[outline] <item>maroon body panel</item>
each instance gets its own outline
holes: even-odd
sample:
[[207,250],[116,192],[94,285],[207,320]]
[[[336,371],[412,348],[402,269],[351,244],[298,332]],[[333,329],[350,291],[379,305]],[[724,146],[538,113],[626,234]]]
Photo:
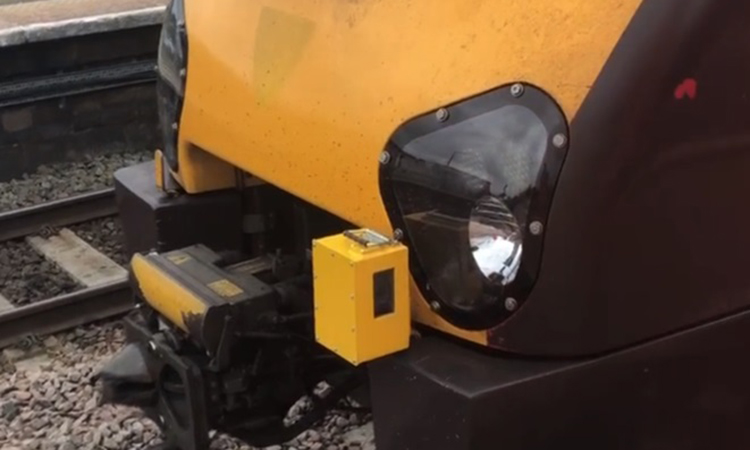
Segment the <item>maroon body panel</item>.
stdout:
[[515,353],[554,356],[578,356],[602,353],[648,340],[750,307],[750,214],[744,200],[750,186],[750,3],[731,0],[645,0],[616,48],[572,124],[570,147],[554,197],[546,231],[540,276],[528,299],[518,312],[490,333],[490,344]]

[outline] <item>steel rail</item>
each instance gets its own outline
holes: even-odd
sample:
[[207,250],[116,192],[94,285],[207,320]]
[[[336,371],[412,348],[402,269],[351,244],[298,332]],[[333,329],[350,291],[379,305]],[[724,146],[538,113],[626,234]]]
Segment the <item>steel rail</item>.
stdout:
[[0,348],[16,343],[27,336],[49,334],[62,331],[100,320],[124,314],[131,310],[134,304],[130,285],[128,280],[122,280],[117,282],[98,287],[89,288],[0,312]]
[[138,61],[115,64],[94,68],[36,78],[17,80],[4,83],[0,83],[0,108],[15,106],[52,99],[145,83],[152,83],[156,81],[156,59],[149,59],[142,61]]
[[0,213],[0,241],[4,241],[17,238],[36,233],[48,226],[52,227],[67,226],[91,220],[117,215],[117,207],[115,201],[114,188],[109,188],[98,191],[5,212]]

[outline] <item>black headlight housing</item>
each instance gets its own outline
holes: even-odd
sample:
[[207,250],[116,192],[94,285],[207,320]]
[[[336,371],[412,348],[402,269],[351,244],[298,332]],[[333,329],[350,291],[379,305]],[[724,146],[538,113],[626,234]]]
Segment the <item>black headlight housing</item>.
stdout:
[[435,311],[452,323],[465,329],[486,329],[498,325],[522,305],[532,288],[539,270],[545,224],[557,181],[568,147],[568,125],[561,109],[551,97],[535,86],[516,82],[419,116],[406,122],[395,131],[380,159],[380,189],[390,220],[410,249],[411,271],[423,295]]
[[162,151],[171,169],[178,170],[177,145],[178,133],[184,98],[187,73],[187,38],[185,18],[184,0],[171,0],[166,9],[161,34],[158,52],[158,63],[157,94],[158,108],[163,140],[163,147]]

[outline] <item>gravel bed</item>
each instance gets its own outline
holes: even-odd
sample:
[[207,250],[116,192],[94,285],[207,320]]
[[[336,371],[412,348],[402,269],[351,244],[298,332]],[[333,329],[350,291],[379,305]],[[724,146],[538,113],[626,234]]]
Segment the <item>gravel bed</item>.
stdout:
[[[22,239],[0,243],[0,294],[16,305],[22,305],[32,303],[66,293],[72,292],[83,288],[53,262],[47,260]],[[107,218],[84,223],[69,227],[74,233],[121,266],[128,266],[123,246],[124,238],[118,218]],[[50,229],[40,234],[43,236],[52,235],[60,230]]]
[[[91,380],[92,375],[122,346],[125,334],[117,321],[96,325],[91,325],[3,351],[0,358],[0,448],[7,450],[138,450],[160,442],[159,432],[156,426],[135,409],[109,405],[100,405],[96,386]],[[285,445],[268,447],[268,450],[336,450],[351,449],[374,450],[372,426],[369,417],[343,412],[330,414],[320,426],[304,433]],[[214,434],[211,450],[253,450],[252,448],[227,436]],[[289,413],[295,414],[295,408]]]
[[[139,152],[93,155],[87,155],[82,162],[62,163],[39,167],[35,173],[16,180],[0,183],[0,211],[16,209],[112,186],[112,173],[119,168],[149,160],[153,155],[149,152]],[[47,261],[23,240],[0,242],[0,294],[16,305],[24,305],[80,289],[78,284],[52,262]],[[118,221],[111,219],[103,219],[71,227],[75,233],[122,266],[126,263],[122,246],[123,241],[122,232]],[[56,230],[49,230],[49,234]]]
[[110,258],[119,265],[126,266],[128,262],[125,256],[124,241],[124,236],[119,218],[108,218],[93,221],[69,227],[76,235]]
[[17,306],[31,303],[78,290],[80,286],[55,264],[48,261],[23,240],[14,240],[0,243],[0,294]]
[[[124,339],[122,328],[116,323],[109,323],[102,326],[92,325],[45,339],[42,344],[25,350],[15,348],[4,351],[5,369],[0,377],[0,449],[12,450],[139,449],[158,441],[158,429],[133,409],[98,405],[98,394],[91,378],[97,368],[120,348]],[[19,358],[20,362],[13,365],[7,361]]]
[[25,175],[21,178],[0,183],[0,212],[30,206],[48,201],[65,198],[75,195],[102,189],[113,186],[112,174],[117,169],[149,160],[154,156],[151,152],[138,152],[92,155],[87,155],[83,161],[70,163],[58,163],[39,167],[35,173]]

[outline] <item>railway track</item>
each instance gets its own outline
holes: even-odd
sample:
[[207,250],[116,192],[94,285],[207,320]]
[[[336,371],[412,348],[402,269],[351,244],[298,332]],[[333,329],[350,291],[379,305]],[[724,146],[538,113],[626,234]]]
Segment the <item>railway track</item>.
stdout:
[[[158,135],[154,84],[158,37],[166,0],[113,0],[109,2],[94,0],[0,0],[0,61],[0,106],[0,182],[17,179],[41,166],[78,158],[90,151],[106,153],[109,144],[122,142],[128,147],[152,148]],[[29,335],[46,335],[117,315],[129,309],[130,301],[126,270],[74,233],[75,226],[117,215],[113,188],[0,213],[0,243],[13,242],[39,254],[77,286],[77,290],[41,300],[17,299],[4,288],[7,299],[0,294],[0,348],[6,347]],[[25,271],[24,262],[16,262],[20,266],[11,270]],[[37,293],[45,297],[48,292],[40,287]],[[48,293],[68,292],[67,288]]]
[[0,242],[21,237],[41,231],[46,227],[61,227],[71,225],[90,220],[116,215],[116,206],[114,200],[114,189],[110,188],[89,193],[6,212],[0,214]]
[[[33,249],[54,263],[78,283],[83,289],[25,305],[17,306],[0,295],[0,348],[16,343],[29,335],[39,336],[57,332],[124,313],[132,306],[132,299],[127,279],[127,271],[65,227],[93,220],[117,215],[113,188],[45,203],[0,214],[0,242],[24,237]],[[48,237],[44,231],[64,227]]]

